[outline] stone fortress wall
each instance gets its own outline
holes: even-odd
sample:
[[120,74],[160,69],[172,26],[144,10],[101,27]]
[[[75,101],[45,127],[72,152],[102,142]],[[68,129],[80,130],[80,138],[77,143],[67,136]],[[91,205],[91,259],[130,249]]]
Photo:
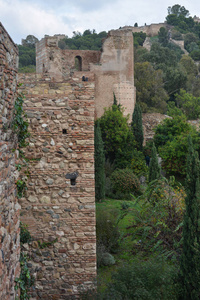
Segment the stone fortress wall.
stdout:
[[[29,120],[31,137],[29,145],[26,149],[25,156],[30,159],[29,167],[28,190],[25,198],[20,199],[21,209],[21,219],[23,223],[27,224],[34,241],[27,249],[31,257],[30,265],[31,271],[36,277],[36,291],[31,295],[35,299],[69,299],[73,295],[77,295],[81,285],[91,285],[96,277],[96,248],[95,215],[94,160],[94,83],[80,81],[76,76],[67,81],[52,81],[50,77],[36,74],[20,76],[19,81],[24,83],[21,90],[25,95],[25,110]],[[53,243],[41,250],[39,243]]]
[[[20,201],[21,206],[22,222],[27,224],[34,240],[31,246],[26,250],[31,252],[31,267],[36,279],[36,290],[33,294],[34,299],[68,299],[79,294],[79,289],[93,284],[96,277],[96,243],[95,220],[95,194],[94,171],[94,118],[103,114],[103,108],[113,105],[113,91],[121,105],[126,104],[128,112],[133,112],[134,104],[133,55],[133,42],[132,33],[128,31],[124,33],[112,31],[103,45],[103,52],[95,51],[62,50],[57,47],[58,39],[54,37],[46,37],[37,44],[36,51],[37,74],[24,76],[19,79],[23,84],[22,90],[26,96],[25,109],[29,119],[31,136],[26,156],[31,159],[27,196]],[[38,241],[52,242],[56,240],[50,247],[41,251]],[[78,58],[79,66],[79,72],[75,67],[75,58]],[[87,81],[81,81],[84,75]],[[127,99],[124,104],[120,99]]]
[[95,84],[95,118],[99,118],[104,112],[104,107],[110,107],[113,103],[113,93],[115,93],[117,100],[125,109],[124,115],[132,114],[134,107],[136,94],[134,84],[134,55],[132,30],[127,29],[125,30],[113,30],[108,33],[108,36],[103,43],[102,52],[98,51],[82,50],[62,50],[58,48],[58,42],[61,36],[47,37],[43,38],[40,42],[36,44],[36,72],[39,74],[49,74],[53,80],[54,76],[58,80],[67,80],[77,71],[75,67],[75,57],[78,61],[79,65],[79,71],[82,71],[81,75],[93,80]]
[[[128,30],[122,31],[117,30],[110,32],[103,46],[103,52],[95,51],[88,51],[62,50],[58,48],[58,40],[64,36],[46,37],[39,42],[36,49],[37,74],[20,75],[17,81],[24,84],[18,90],[24,93],[26,97],[24,107],[29,121],[31,134],[25,156],[30,159],[28,170],[27,190],[26,197],[20,199],[21,209],[21,221],[27,224],[34,241],[29,245],[25,245],[26,252],[31,258],[29,266],[36,279],[35,287],[32,291],[32,299],[73,299],[78,297],[81,286],[88,287],[93,284],[96,277],[96,252],[95,207],[94,156],[94,120],[103,114],[103,109],[112,105],[113,101],[113,93],[115,93],[117,100],[125,109],[125,114],[132,114],[135,103],[135,95],[133,65],[133,41],[132,32]],[[1,145],[3,161],[1,165],[2,176],[0,186],[2,190],[1,206],[0,233],[2,237],[1,241],[0,262],[3,272],[0,271],[0,279],[2,283],[0,287],[0,299],[13,299],[5,296],[10,292],[14,295],[14,278],[19,275],[19,213],[20,205],[16,203],[15,192],[15,166],[14,155],[11,151],[14,146],[9,130],[2,133]],[[3,35],[1,68],[3,76],[1,88],[2,120],[10,126],[16,89],[16,64],[17,51],[4,29]],[[78,63],[78,71],[74,64]],[[6,179],[10,183],[7,187]],[[83,81],[83,75],[87,80]]]
[[16,196],[15,182],[17,175],[15,171],[15,164],[16,160],[15,153],[11,150],[16,149],[16,139],[12,129],[13,112],[14,104],[16,97],[17,78],[18,56],[18,50],[17,48],[1,23],[0,24],[0,159],[1,157],[0,164],[0,300],[15,300],[16,292],[14,289],[15,284],[14,279],[19,276],[20,270],[19,258],[20,252],[19,229],[19,214],[20,206],[17,201]]
[[157,36],[159,31],[161,27],[169,28],[172,26],[169,26],[166,22],[164,23],[152,24],[148,25],[140,26],[139,27],[127,26],[122,27],[120,30],[124,30],[128,29],[132,31],[133,33],[138,32],[138,33],[142,31],[142,32],[147,33],[145,34],[149,37],[152,37]]

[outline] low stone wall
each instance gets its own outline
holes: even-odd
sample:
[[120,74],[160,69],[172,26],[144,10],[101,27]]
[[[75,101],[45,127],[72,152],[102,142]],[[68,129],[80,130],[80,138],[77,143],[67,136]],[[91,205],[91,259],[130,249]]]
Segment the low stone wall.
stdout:
[[20,271],[19,258],[20,253],[19,230],[19,211],[20,207],[16,200],[15,179],[15,154],[12,150],[16,148],[16,139],[12,130],[12,125],[13,109],[16,96],[16,80],[17,74],[18,52],[17,48],[0,22],[0,300],[14,300],[16,295],[14,290],[15,282],[14,283],[15,278],[19,276]]
[[26,150],[26,155],[30,160],[29,167],[28,190],[25,198],[20,201],[22,207],[21,214],[22,222],[27,224],[33,238],[32,247],[26,247],[31,256],[30,267],[36,278],[35,290],[32,294],[32,299],[73,299],[78,296],[81,286],[87,287],[92,284],[96,276],[96,244],[95,221],[95,194],[94,169],[94,82],[83,82],[78,77],[62,82],[51,81],[50,77],[43,77],[39,75],[30,74],[21,76],[18,80],[23,83],[22,89],[26,98],[24,107],[29,120],[31,137],[29,145]]
[[130,26],[125,26],[120,29],[123,30],[127,29],[132,30],[133,33],[137,32],[141,32],[141,31],[145,33],[149,37],[157,36],[159,31],[161,27],[164,27],[168,29],[172,27],[173,26],[171,26],[166,23],[160,23],[156,24],[152,24],[143,26],[136,27]]

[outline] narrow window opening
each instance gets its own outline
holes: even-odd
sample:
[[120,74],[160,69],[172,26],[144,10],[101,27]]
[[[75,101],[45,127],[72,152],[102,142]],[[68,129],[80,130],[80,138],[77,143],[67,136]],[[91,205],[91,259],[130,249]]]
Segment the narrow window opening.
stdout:
[[72,179],[70,179],[71,185],[74,186],[76,185],[76,179],[74,178]]
[[75,59],[75,69],[78,71],[82,71],[82,58],[80,56],[76,56]]
[[63,134],[67,134],[67,129],[63,129],[62,132]]

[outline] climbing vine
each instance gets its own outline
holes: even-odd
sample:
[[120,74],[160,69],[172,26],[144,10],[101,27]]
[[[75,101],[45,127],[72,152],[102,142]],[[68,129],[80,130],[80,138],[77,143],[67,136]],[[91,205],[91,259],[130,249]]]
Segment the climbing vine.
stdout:
[[[18,141],[18,147],[21,148],[25,147],[29,144],[26,142],[26,138],[30,136],[30,134],[28,131],[28,123],[27,116],[24,111],[23,106],[24,100],[24,96],[22,93],[18,93],[17,99],[16,99],[14,107],[14,113],[12,126],[14,131],[17,135]],[[19,86],[21,85],[20,83]]]
[[[16,184],[17,192],[17,196],[18,198],[22,198],[27,188],[26,183],[27,176],[28,170],[28,164],[27,160],[24,156],[22,149],[28,145],[28,143],[26,139],[30,136],[30,132],[29,134],[28,129],[29,124],[27,118],[27,116],[23,109],[24,97],[23,93],[18,92],[18,94],[14,105],[14,109],[12,126],[13,130],[17,137],[18,142],[18,146],[19,156],[24,163],[25,164],[20,163],[16,165],[17,170],[20,171],[25,165],[27,168],[26,172],[25,170],[26,176],[21,178],[22,179],[17,180]],[[20,87],[22,84],[17,85]]]
[[[28,160],[23,153],[22,148],[27,147],[28,143],[26,139],[30,136],[28,129],[29,124],[27,118],[27,116],[24,111],[23,107],[24,99],[24,95],[21,93],[19,91],[14,105],[14,109],[12,127],[13,131],[17,138],[20,163],[16,164],[16,169],[19,171],[23,170],[23,174],[21,174],[20,178],[16,181],[17,197],[18,199],[23,197],[27,189],[26,180],[27,182],[27,177],[29,173],[28,168]],[[16,298],[22,300],[26,300],[30,298],[28,293],[29,289],[34,283],[34,278],[32,277],[28,268],[28,256],[23,250],[23,244],[31,242],[31,236],[28,230],[26,225],[20,223],[20,244],[21,248],[20,259],[20,264],[21,270],[19,278],[15,278],[16,285],[15,286],[15,290],[20,290],[20,298]],[[13,149],[14,151],[17,149]],[[21,86],[21,84],[18,85]]]
[[[20,298],[16,298],[16,299],[25,300],[30,299],[30,297],[28,293],[31,286],[33,286],[34,282],[34,278],[35,277],[31,276],[30,271],[28,267],[28,255],[21,251],[20,256],[20,262],[21,272],[19,277],[15,278],[16,285],[15,286],[15,290],[21,289],[20,290]],[[20,222],[20,241],[21,249],[23,248],[23,244],[25,243],[29,243],[31,241],[31,237],[30,233],[27,228],[27,225],[24,224]]]

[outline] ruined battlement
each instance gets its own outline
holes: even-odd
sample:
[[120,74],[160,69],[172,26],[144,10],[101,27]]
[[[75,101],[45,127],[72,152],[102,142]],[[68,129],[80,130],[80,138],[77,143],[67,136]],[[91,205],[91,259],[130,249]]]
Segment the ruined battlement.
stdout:
[[36,45],[36,73],[39,74],[44,74],[44,73],[48,74],[53,78],[57,80],[64,80],[68,79],[72,76],[75,71],[83,71],[85,72],[90,71],[90,63],[94,64],[99,63],[100,57],[100,51],[84,50],[63,50],[58,47],[58,42],[61,37],[58,38],[54,36],[55,37],[45,37],[40,41]]
[[168,29],[172,27],[165,22],[163,23],[153,24],[136,27],[130,26],[125,26],[120,29],[121,30],[130,29],[133,33],[138,32],[138,33],[142,31],[142,32],[146,33],[147,37],[150,37],[157,36],[159,31],[161,27],[164,27]]
[[118,101],[124,108],[124,115],[132,115],[134,108],[136,94],[134,84],[134,57],[133,38],[131,30],[111,30],[108,35],[103,44],[102,51],[80,50],[61,50],[58,46],[58,39],[55,37],[46,37],[36,44],[36,73],[49,75],[53,81],[54,80],[59,81],[68,80],[73,77],[75,73],[80,72],[81,75],[87,77],[89,81],[94,81],[95,87],[95,118],[99,118],[104,112],[105,107],[110,107],[113,103],[113,93],[114,93]]

